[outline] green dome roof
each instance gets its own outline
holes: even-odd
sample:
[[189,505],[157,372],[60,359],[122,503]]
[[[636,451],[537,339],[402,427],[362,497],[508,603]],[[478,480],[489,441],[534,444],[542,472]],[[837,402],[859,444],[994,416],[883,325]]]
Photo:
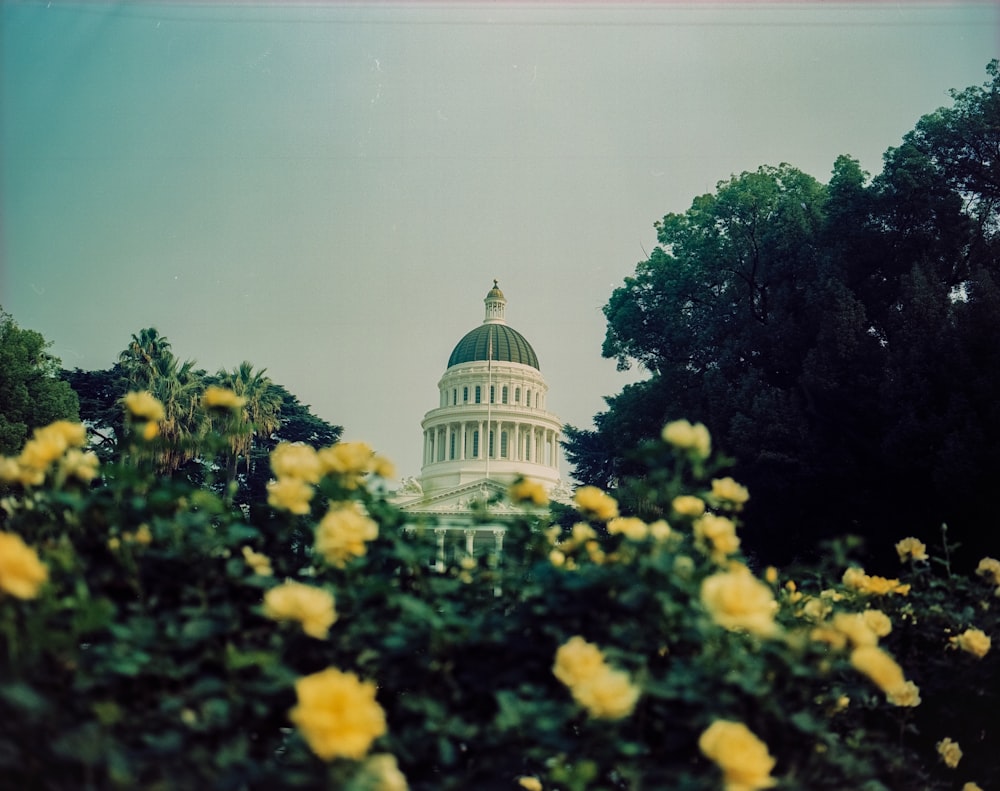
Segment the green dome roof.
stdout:
[[448,363],[448,368],[463,363],[474,361],[486,361],[488,358],[497,361],[523,364],[540,370],[537,355],[529,343],[520,333],[505,324],[499,323],[485,323],[466,334],[458,343],[451,354]]

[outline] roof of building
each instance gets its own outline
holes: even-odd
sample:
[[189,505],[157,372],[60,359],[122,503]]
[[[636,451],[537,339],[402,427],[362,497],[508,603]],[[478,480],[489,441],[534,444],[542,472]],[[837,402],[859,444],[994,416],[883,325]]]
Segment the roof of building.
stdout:
[[484,323],[467,333],[456,345],[448,361],[448,367],[471,361],[484,361],[491,359],[495,361],[519,363],[540,370],[537,355],[528,341],[517,331],[503,323]]

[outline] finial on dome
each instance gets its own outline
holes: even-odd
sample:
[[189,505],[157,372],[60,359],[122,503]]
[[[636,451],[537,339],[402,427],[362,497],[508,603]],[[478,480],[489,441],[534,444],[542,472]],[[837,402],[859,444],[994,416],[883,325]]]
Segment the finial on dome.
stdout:
[[506,300],[502,292],[499,288],[497,279],[493,279],[493,288],[488,293],[484,301],[486,307],[484,323],[505,323],[504,317]]

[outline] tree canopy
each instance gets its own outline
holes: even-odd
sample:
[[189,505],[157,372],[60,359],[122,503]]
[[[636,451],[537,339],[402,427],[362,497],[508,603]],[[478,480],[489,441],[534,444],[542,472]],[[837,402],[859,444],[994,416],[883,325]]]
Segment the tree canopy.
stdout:
[[31,430],[48,424],[59,419],[76,419],[78,415],[78,400],[72,389],[58,377],[60,361],[46,351],[51,345],[39,332],[19,327],[12,316],[0,308],[0,430],[0,453],[11,453],[21,447]]
[[853,531],[867,537],[875,547],[905,524],[934,530],[944,521],[967,543],[996,547],[996,535],[980,521],[992,511],[991,482],[1000,467],[1000,327],[998,187],[1000,180],[1000,74],[993,61],[986,84],[952,92],[953,104],[923,117],[899,145],[885,152],[883,172],[872,180],[850,156],[838,157],[827,185],[789,165],[765,166],[718,183],[715,193],[696,197],[686,212],[669,214],[655,224],[659,245],[612,294],[604,309],[608,328],[602,352],[624,368],[637,364],[651,375],[608,400],[592,431],[567,427],[566,452],[580,482],[614,487],[631,472],[628,449],[639,439],[654,437],[666,421],[682,417],[706,423],[720,448],[735,459],[734,471],[754,492],[748,512],[748,541],[759,553],[776,557],[812,549],[820,539]]

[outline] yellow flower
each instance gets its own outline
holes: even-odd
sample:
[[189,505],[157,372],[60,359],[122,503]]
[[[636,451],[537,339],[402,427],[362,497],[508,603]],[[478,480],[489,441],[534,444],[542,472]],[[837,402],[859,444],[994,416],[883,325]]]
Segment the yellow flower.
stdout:
[[153,538],[151,530],[147,524],[141,524],[131,537],[131,540],[138,544],[145,546],[150,544]]
[[289,716],[315,754],[324,760],[342,757],[359,760],[365,756],[374,740],[387,732],[384,711],[375,699],[376,687],[372,682],[362,682],[356,675],[328,667],[324,671],[300,678],[295,683],[298,704],[289,712]]
[[152,421],[142,424],[141,434],[146,441],[151,441],[157,437],[160,433],[159,425],[155,422]]
[[883,612],[879,610],[870,609],[865,611],[861,614],[867,626],[874,632],[877,637],[883,637],[889,634],[892,630],[892,623],[889,617]]
[[378,537],[378,525],[361,511],[360,506],[356,503],[332,505],[317,527],[315,537],[315,549],[331,564],[342,569],[351,558],[364,556],[367,551],[366,543]]
[[[916,703],[901,703],[900,700],[909,700],[917,687],[908,688],[906,679],[901,668],[895,660],[881,649],[875,646],[863,646],[853,650],[850,659],[852,665],[882,689],[890,703],[897,705],[916,705]],[[919,695],[916,702],[919,703]]]
[[845,636],[855,648],[866,646],[875,646],[878,642],[878,637],[868,624],[863,614],[859,613],[837,613],[832,620],[833,628]]
[[678,515],[692,517],[698,517],[705,513],[705,505],[704,501],[697,497],[690,495],[681,495],[673,499],[672,504],[672,508]]
[[983,557],[976,570],[976,575],[989,579],[994,585],[1000,585],[1000,560],[990,557]]
[[374,457],[374,452],[371,446],[363,442],[339,442],[327,448],[322,449],[319,454],[324,474],[351,475],[361,475],[370,471]]
[[569,688],[575,700],[594,717],[602,719],[620,719],[632,713],[641,691],[631,682],[627,673],[608,666],[599,647],[575,635],[557,650],[553,670],[554,675]]
[[928,557],[925,544],[919,540],[913,537],[907,537],[896,543],[895,547],[901,563],[907,560],[920,561],[927,561]]
[[586,709],[591,716],[598,719],[616,720],[625,718],[633,712],[640,695],[640,689],[634,685],[626,672],[611,668],[605,665],[601,671],[588,680],[570,687],[570,691],[577,702]]
[[543,486],[538,482],[525,479],[521,479],[510,486],[508,490],[508,497],[513,504],[530,503],[537,506],[542,507],[548,504],[548,496]]
[[0,531],[0,589],[10,595],[22,599],[32,599],[36,597],[42,584],[48,580],[48,569],[39,559],[35,550],[25,544],[19,535]]
[[282,442],[272,451],[270,459],[271,467],[278,479],[291,479],[313,484],[317,483],[321,475],[321,463],[316,450],[309,445]]
[[835,629],[824,626],[813,628],[810,634],[810,638],[814,641],[827,643],[835,650],[843,649],[847,644],[847,637],[841,632]]
[[396,468],[393,462],[384,456],[377,454],[373,458],[371,464],[371,472],[378,477],[386,479],[396,477]]
[[776,585],[778,581],[779,577],[779,573],[776,567],[772,566],[768,566],[765,571],[765,579],[768,583],[772,585]]
[[214,385],[209,385],[204,392],[202,399],[202,403],[205,408],[236,411],[242,409],[246,403],[246,398],[239,396],[232,390]]
[[273,571],[270,560],[265,554],[258,553],[248,546],[244,546],[241,550],[244,558],[254,573],[260,576],[273,576]]
[[949,768],[956,768],[960,761],[963,754],[959,744],[950,738],[946,737],[936,744],[937,752],[944,762]]
[[607,524],[608,532],[613,535],[618,534],[623,534],[629,539],[636,541],[640,541],[646,539],[649,533],[649,528],[643,520],[635,517],[617,517],[610,520]]
[[162,421],[165,417],[165,410],[163,405],[150,391],[133,391],[126,394],[122,399],[125,407],[132,418],[150,421]]
[[71,447],[81,447],[86,441],[86,430],[82,424],[62,420],[34,430],[32,439],[26,443],[18,458],[18,462],[22,468],[43,472],[55,461],[59,459]]
[[695,521],[693,527],[696,540],[702,545],[709,541],[714,559],[719,560],[738,551],[740,544],[740,540],[736,535],[736,525],[732,520],[713,514],[705,514]]
[[95,453],[89,451],[85,452],[76,448],[72,448],[67,451],[60,464],[60,468],[64,476],[74,478],[85,483],[92,481],[98,475],[99,461]]
[[731,476],[725,478],[712,480],[712,493],[717,499],[726,501],[733,504],[738,509],[744,505],[750,497],[748,489],[735,481]]
[[754,577],[746,567],[737,565],[734,569],[709,576],[703,580],[701,588],[701,602],[714,621],[724,628],[735,631],[743,630],[764,637],[773,636],[778,630],[774,620],[777,604],[769,587]]
[[592,516],[598,520],[607,521],[618,516],[619,512],[616,500],[595,486],[584,486],[577,490],[574,497],[577,507],[583,514]]
[[719,766],[723,773],[723,783],[725,791],[754,791],[775,786],[777,781],[769,775],[777,761],[770,755],[766,745],[742,723],[717,719],[701,734],[698,744],[702,753]]
[[564,553],[557,549],[552,549],[549,554],[549,561],[553,566],[560,567],[564,565],[566,561],[566,557]]
[[580,636],[574,636],[557,649],[553,671],[556,678],[568,687],[572,687],[591,680],[605,669],[606,665],[603,654],[599,647],[587,641]]
[[0,455],[0,483],[11,483],[20,482],[21,474],[21,467],[17,459]]
[[711,453],[711,438],[707,429],[702,423],[692,424],[686,420],[672,421],[665,425],[662,431],[662,439],[669,444],[679,449],[689,451],[695,458],[706,459]]
[[388,753],[384,753],[370,756],[365,762],[359,774],[352,782],[349,787],[350,791],[407,791],[408,785],[405,775],[399,770],[395,756]]
[[306,634],[317,639],[324,639],[328,636],[329,628],[338,619],[333,596],[327,591],[292,581],[289,581],[267,591],[264,597],[264,615],[276,621],[295,621],[299,623]]
[[670,537],[672,530],[670,526],[666,521],[661,519],[654,522],[649,525],[649,535],[656,541],[661,542],[666,540]]
[[982,631],[978,629],[973,629],[969,628],[960,635],[950,638],[950,643],[955,646],[979,658],[984,657],[991,647],[991,638]]
[[893,705],[900,707],[914,707],[919,705],[921,701],[919,689],[913,681],[906,681],[900,686],[894,688],[886,694],[887,701]]
[[308,514],[310,510],[309,504],[313,495],[313,488],[305,481],[295,478],[288,477],[267,483],[268,502],[272,507],[288,511],[294,514],[303,515]]
[[974,782],[967,782],[962,787],[961,791],[983,791],[983,789]]
[[526,791],[543,791],[543,786],[541,782],[537,777],[531,776],[521,776],[517,778],[521,788],[526,789]]
[[871,576],[865,573],[863,569],[856,567],[848,567],[843,576],[842,581],[845,586],[863,594],[880,596],[892,594],[908,595],[911,586],[907,584],[901,584],[898,579],[889,579],[877,576]]

